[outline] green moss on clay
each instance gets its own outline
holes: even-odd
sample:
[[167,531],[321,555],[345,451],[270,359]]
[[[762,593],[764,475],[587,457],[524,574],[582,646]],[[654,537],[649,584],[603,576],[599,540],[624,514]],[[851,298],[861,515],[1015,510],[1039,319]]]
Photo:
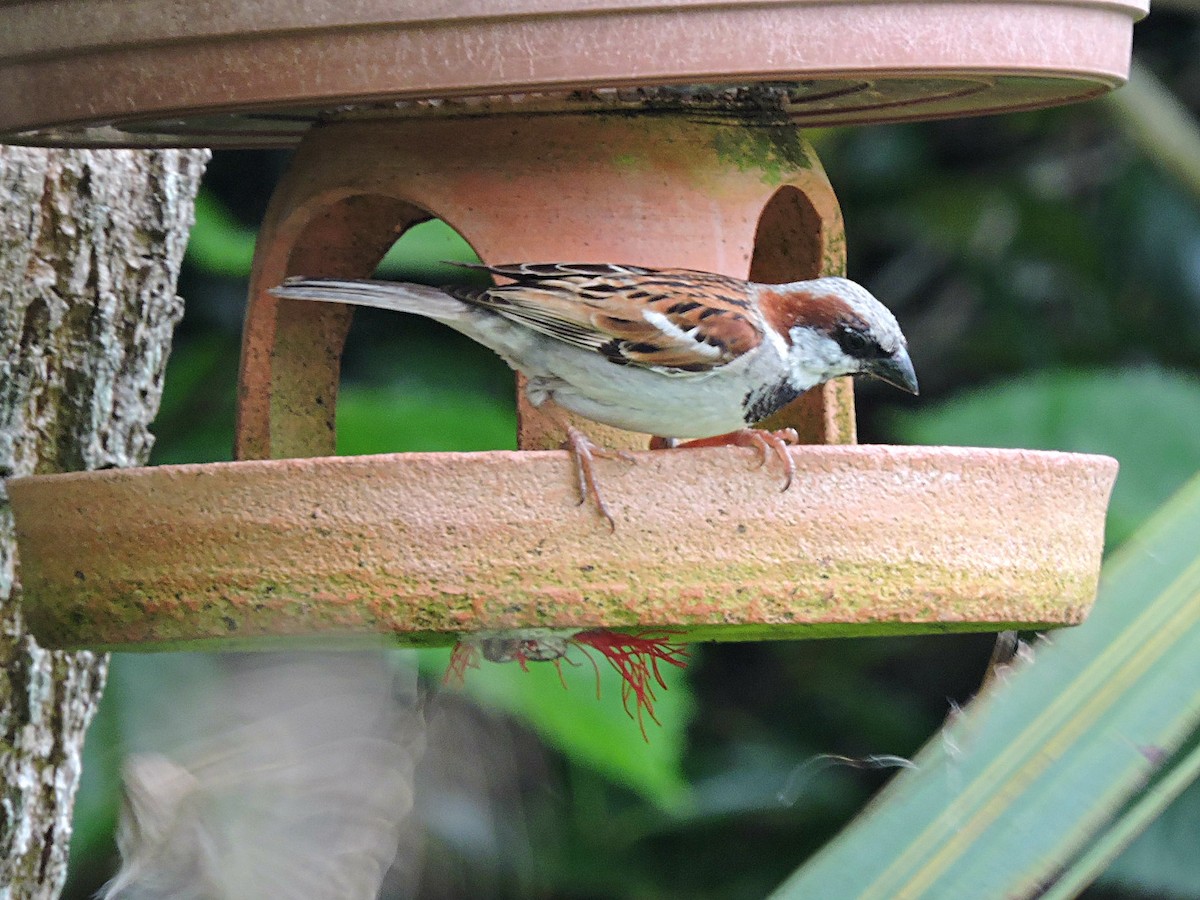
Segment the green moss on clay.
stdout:
[[847,255],[844,231],[840,228],[826,228],[824,235],[825,243],[822,255],[821,271],[823,274],[844,276],[846,272],[846,263]]
[[741,171],[759,171],[761,180],[767,185],[778,186],[799,170],[807,170],[813,167],[812,151],[796,126],[775,124],[753,124],[744,126],[715,129],[712,140],[712,147],[722,161],[734,165]]
[[646,160],[644,157],[634,153],[619,153],[612,158],[612,162],[615,168],[624,171],[635,171],[640,170],[646,167]]
[[915,562],[891,566],[836,563],[821,566],[755,560],[718,565],[703,583],[671,583],[675,572],[641,572],[641,583],[626,573],[592,571],[590,584],[580,584],[575,573],[540,573],[536,586],[523,576],[477,584],[466,578],[449,590],[428,578],[378,577],[364,586],[360,572],[336,573],[316,581],[286,583],[277,576],[254,583],[172,583],[159,590],[144,582],[122,585],[91,582],[25,596],[31,630],[44,645],[54,647],[188,647],[199,641],[219,641],[221,646],[255,646],[272,634],[291,640],[303,635],[384,634],[405,645],[451,643],[459,632],[537,627],[681,628],[690,640],[778,639],[999,630],[1008,627],[1042,627],[1078,621],[1094,597],[1095,579],[1054,570],[972,573]]

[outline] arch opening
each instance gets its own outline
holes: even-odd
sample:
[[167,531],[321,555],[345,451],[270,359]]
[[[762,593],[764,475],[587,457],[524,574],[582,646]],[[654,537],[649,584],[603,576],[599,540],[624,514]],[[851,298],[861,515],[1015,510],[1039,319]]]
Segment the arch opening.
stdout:
[[750,280],[768,283],[781,283],[818,277],[824,273],[823,234],[823,221],[816,208],[803,191],[792,184],[781,187],[771,196],[759,216],[754,239],[754,246],[749,272]]
[[239,459],[327,456],[336,452],[336,412],[344,346],[354,316],[351,306],[274,299],[267,291],[290,275],[360,278],[370,276],[398,237],[415,225],[433,218],[427,210],[393,196],[360,192],[337,196],[315,196],[288,211],[286,206],[269,214],[257,244],[243,343],[234,456]]
[[[357,308],[343,348],[336,414],[336,450],[339,456],[412,451],[468,451],[516,448],[516,415],[512,371],[494,353],[445,325],[422,316],[368,308]],[[454,265],[481,262],[477,253],[463,235],[446,222],[425,212],[422,219],[391,229],[391,246],[384,248],[370,278],[439,286],[453,284],[487,285],[492,281],[486,273]]]

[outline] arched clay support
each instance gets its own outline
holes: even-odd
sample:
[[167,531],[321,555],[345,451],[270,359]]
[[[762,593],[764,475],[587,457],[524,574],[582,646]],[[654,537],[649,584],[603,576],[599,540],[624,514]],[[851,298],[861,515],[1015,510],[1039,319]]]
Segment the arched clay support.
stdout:
[[[367,277],[399,234],[415,223],[436,215],[455,227],[487,262],[540,261],[605,262],[694,268],[768,281],[782,281],[844,271],[843,227],[837,201],[815,154],[793,125],[698,122],[677,116],[513,116],[373,121],[333,124],[310,133],[277,191],[259,237],[244,336],[236,456],[241,459],[331,455],[334,451],[333,419],[342,347],[350,315],[349,308],[275,300],[266,291],[291,274]],[[854,440],[852,387],[847,380],[811,392],[774,417],[772,426],[796,426],[807,443],[848,443]],[[529,406],[521,395],[519,446],[526,449],[557,447],[563,436],[544,414]],[[577,420],[603,445],[646,448],[646,437]]]

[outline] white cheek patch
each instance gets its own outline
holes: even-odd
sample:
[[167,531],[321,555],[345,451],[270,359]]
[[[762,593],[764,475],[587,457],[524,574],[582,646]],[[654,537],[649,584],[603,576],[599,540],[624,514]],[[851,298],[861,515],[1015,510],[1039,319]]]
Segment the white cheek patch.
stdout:
[[688,345],[690,351],[702,359],[718,359],[722,353],[720,348],[703,342],[696,337],[700,330],[698,326],[686,331],[677,326],[666,316],[654,310],[644,310],[643,315],[644,320],[670,340]]
[[791,328],[792,345],[788,354],[791,365],[795,371],[802,374],[802,381],[810,378],[821,381],[837,375],[848,374],[858,369],[856,363],[844,354],[834,340],[810,328]]
[[793,328],[791,332],[792,344],[792,353],[818,364],[828,363],[845,356],[835,342],[825,335],[810,328]]

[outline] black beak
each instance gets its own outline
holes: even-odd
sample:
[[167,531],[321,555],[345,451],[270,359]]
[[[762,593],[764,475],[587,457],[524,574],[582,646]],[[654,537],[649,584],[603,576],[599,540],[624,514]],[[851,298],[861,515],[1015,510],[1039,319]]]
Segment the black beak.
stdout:
[[906,349],[902,346],[892,356],[872,361],[862,370],[867,374],[900,389],[915,395],[919,394],[918,383],[913,365]]

